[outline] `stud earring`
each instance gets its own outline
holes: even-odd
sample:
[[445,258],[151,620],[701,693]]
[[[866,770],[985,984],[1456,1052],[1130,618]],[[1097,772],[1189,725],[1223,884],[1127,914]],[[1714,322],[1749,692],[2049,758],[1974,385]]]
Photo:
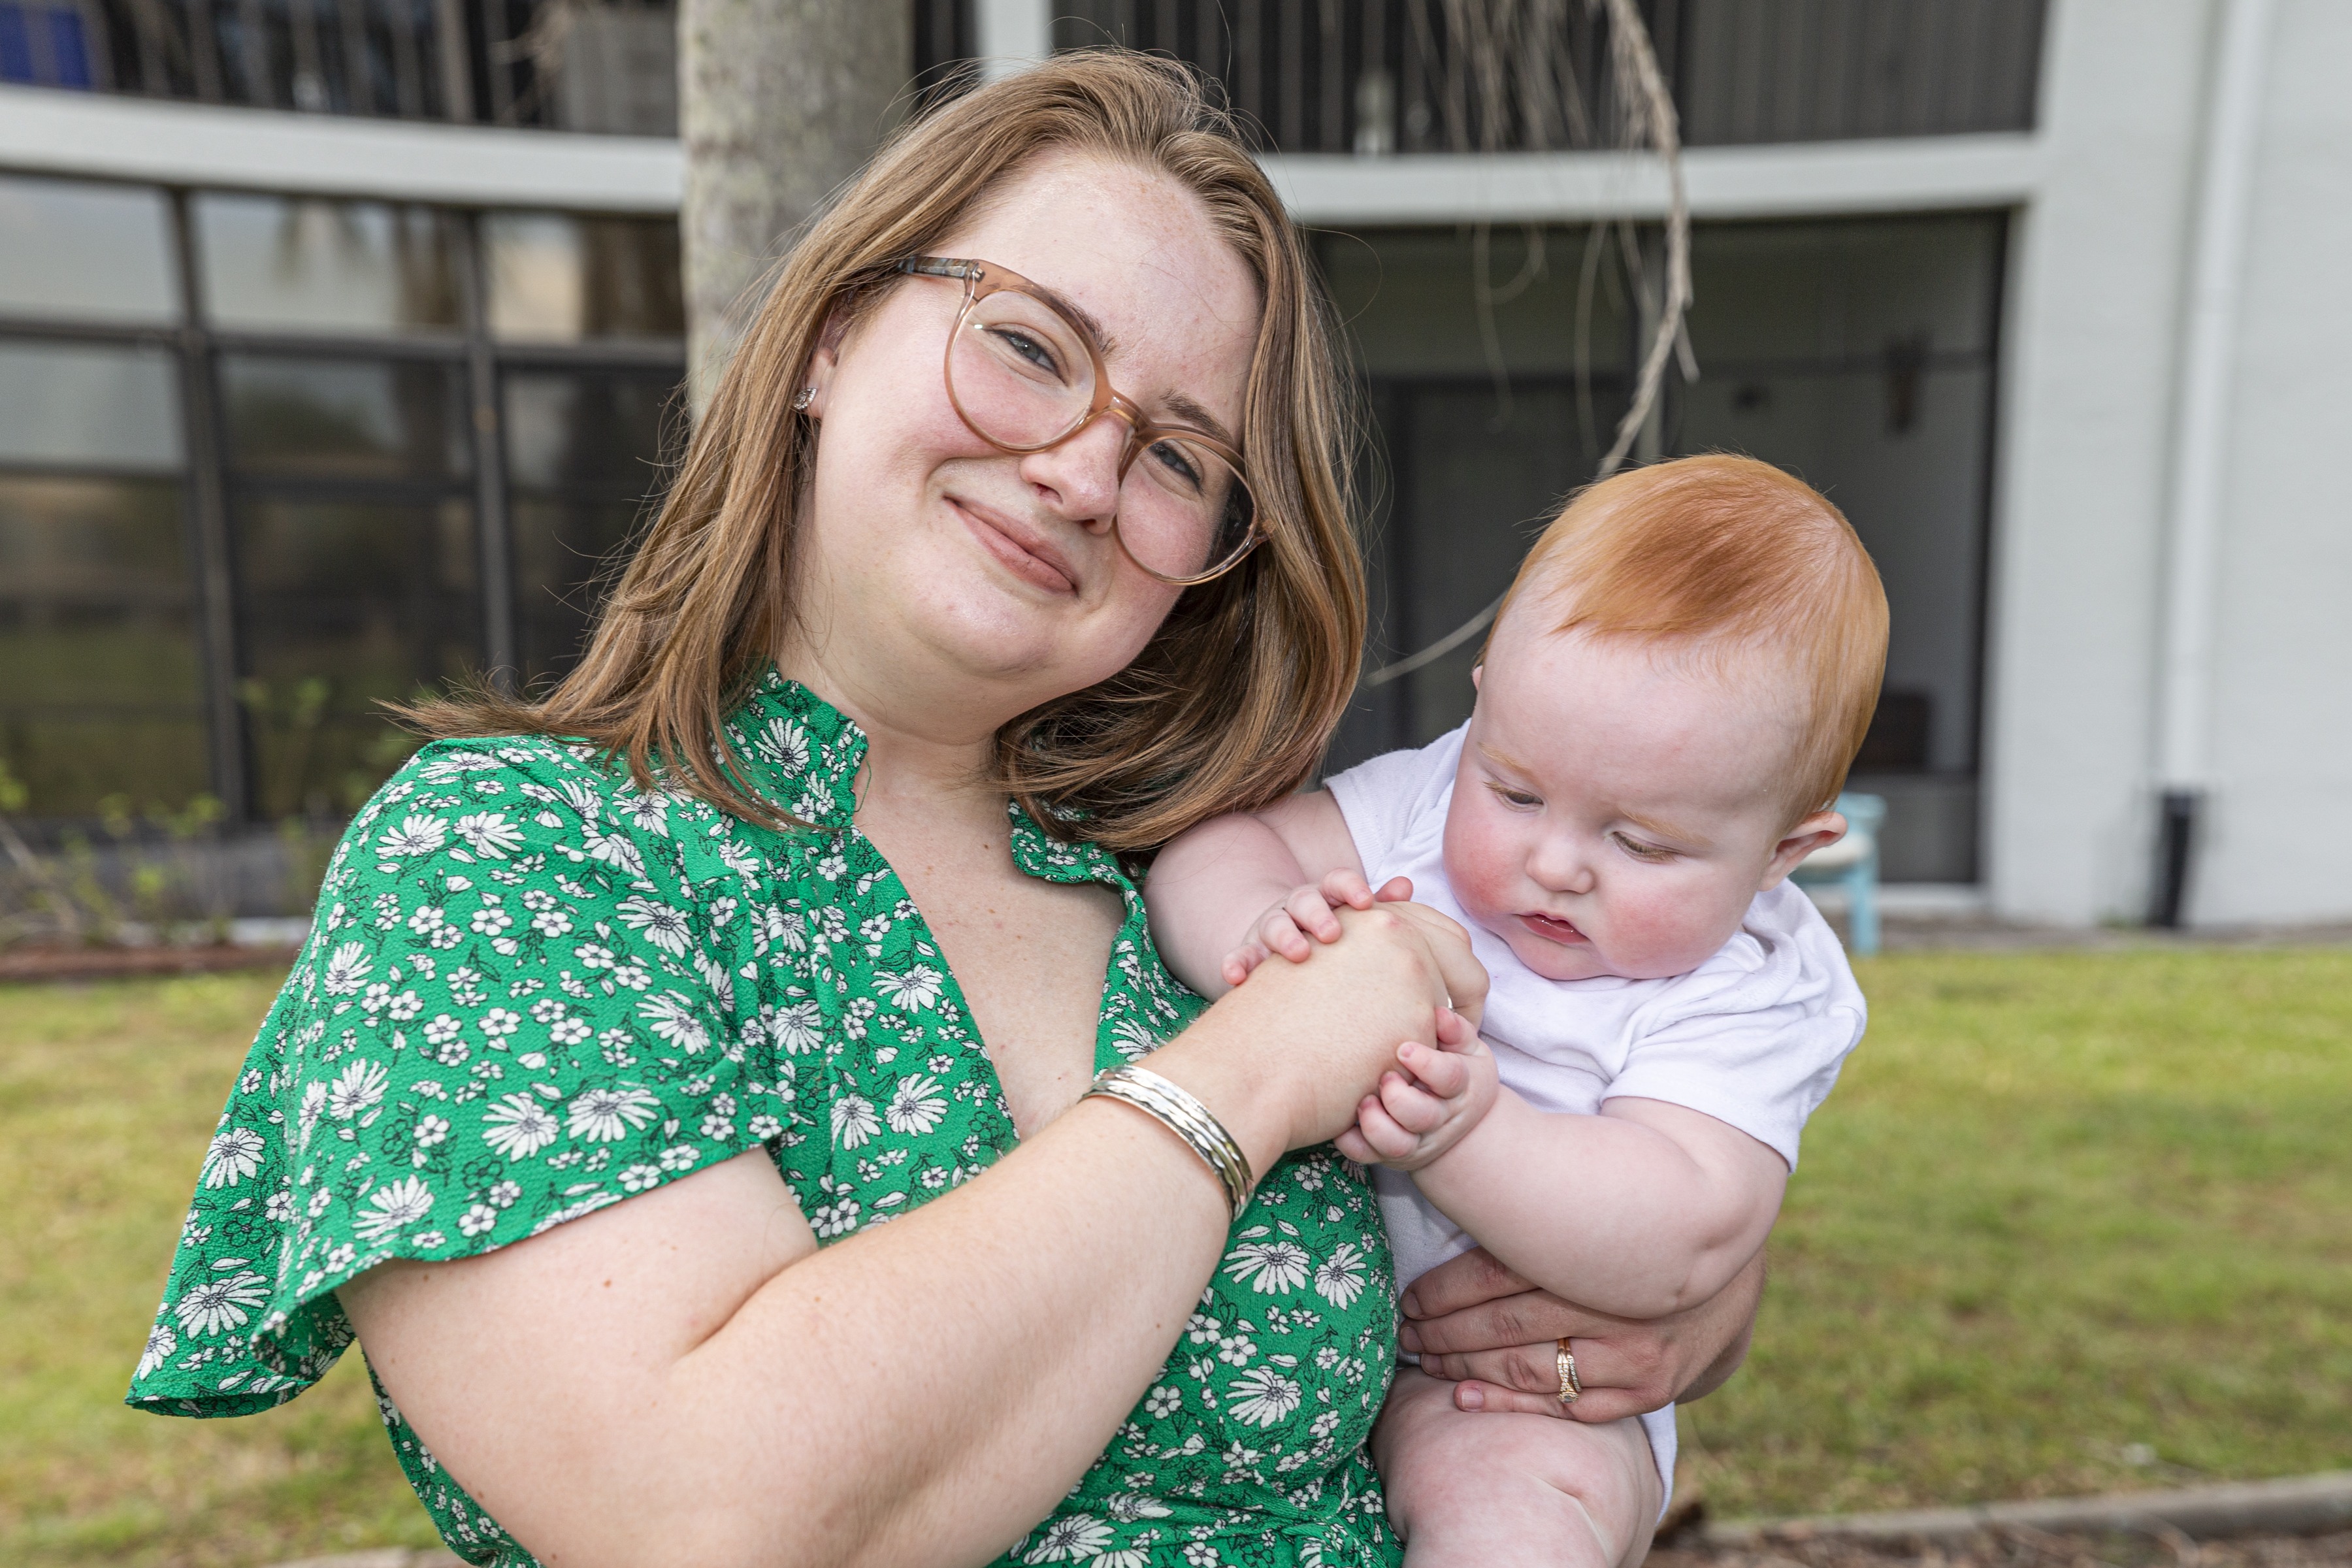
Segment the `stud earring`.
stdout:
[[803,412],[807,410],[814,400],[817,390],[813,384],[801,389],[793,398],[792,405],[794,410]]

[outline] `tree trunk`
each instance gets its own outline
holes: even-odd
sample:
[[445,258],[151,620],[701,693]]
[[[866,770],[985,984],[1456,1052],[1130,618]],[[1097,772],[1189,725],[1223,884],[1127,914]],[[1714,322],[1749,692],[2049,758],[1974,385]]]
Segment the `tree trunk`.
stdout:
[[824,199],[862,166],[902,110],[912,62],[912,7],[908,0],[684,0],[679,9],[680,129],[686,159],[681,227],[693,411],[698,417],[740,337],[761,302],[772,266]]

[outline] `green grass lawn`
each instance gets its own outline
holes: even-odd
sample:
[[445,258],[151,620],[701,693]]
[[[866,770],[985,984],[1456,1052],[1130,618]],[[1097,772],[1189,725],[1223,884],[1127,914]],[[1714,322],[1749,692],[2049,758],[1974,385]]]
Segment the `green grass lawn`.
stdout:
[[1738,1378],[1685,1415],[1682,1483],[1719,1516],[1869,1510],[2307,1473],[2352,1466],[2352,951],[2139,950],[2095,952],[1904,954],[1857,965],[1874,1013],[1869,1036],[1812,1123],[1772,1247],[1774,1271],[1749,1363]]
[[[2103,952],[1903,954],[1862,967],[1875,1015],[1870,1037],[1812,1127],[1775,1244],[1775,1274],[1748,1370],[1685,1415],[1682,1487],[1721,1516],[1868,1509],[2299,1473],[2345,1466],[2352,1447],[2352,1165],[2343,1154],[2352,1110],[2352,952],[2148,950]],[[0,990],[0,1563],[243,1564],[432,1538],[382,1438],[357,1356],[299,1402],[263,1417],[204,1424],[131,1413],[118,1403],[156,1300],[179,1218],[219,1104],[273,987],[249,976]]]

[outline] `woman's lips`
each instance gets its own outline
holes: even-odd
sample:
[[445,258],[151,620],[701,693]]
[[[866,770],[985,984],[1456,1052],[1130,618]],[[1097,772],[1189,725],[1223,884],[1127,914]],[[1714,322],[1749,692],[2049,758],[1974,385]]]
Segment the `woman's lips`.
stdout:
[[1041,542],[1034,542],[1018,532],[1014,524],[1000,521],[964,503],[950,500],[974,537],[998,561],[1017,576],[1052,593],[1066,595],[1076,593],[1076,574]]
[[1524,927],[1535,934],[1551,942],[1570,944],[1589,942],[1589,939],[1569,921],[1539,913],[1525,912],[1516,917]]

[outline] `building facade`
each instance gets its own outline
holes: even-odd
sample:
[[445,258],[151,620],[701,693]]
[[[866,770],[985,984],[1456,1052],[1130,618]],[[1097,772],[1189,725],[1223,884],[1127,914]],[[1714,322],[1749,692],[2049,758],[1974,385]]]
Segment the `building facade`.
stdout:
[[[1899,903],[2069,924],[2141,918],[2173,888],[2198,923],[2323,921],[2352,914],[2352,737],[2331,672],[2352,661],[2352,533],[2327,475],[2326,433],[2352,405],[2336,359],[2352,311],[2320,277],[2352,168],[2352,113],[2327,79],[2352,43],[2352,15],[2325,0],[1651,0],[1643,6],[1685,128],[1696,290],[1685,357],[1638,451],[1744,450],[1802,473],[1845,509],[1880,564],[1895,615],[1886,691],[1854,782],[1891,801],[1884,856]],[[561,671],[680,430],[675,63],[659,5],[354,0],[136,5],[26,5],[22,47],[0,39],[0,754],[47,820],[89,816],[110,794],[166,803],[209,791],[248,824],[346,810],[401,752],[371,705],[478,668],[529,682]],[[1618,115],[1601,25],[1582,4],[1466,8],[1429,0],[924,0],[909,79],[967,58],[1003,70],[1052,49],[1118,42],[1193,60],[1265,133],[1266,163],[1314,240],[1349,332],[1379,438],[1365,472],[1376,668],[1454,628],[1498,593],[1527,541],[1608,445],[1657,293],[1665,184],[1654,161],[1609,150]],[[1334,763],[1437,735],[1468,710],[1470,646],[1357,697]]]

